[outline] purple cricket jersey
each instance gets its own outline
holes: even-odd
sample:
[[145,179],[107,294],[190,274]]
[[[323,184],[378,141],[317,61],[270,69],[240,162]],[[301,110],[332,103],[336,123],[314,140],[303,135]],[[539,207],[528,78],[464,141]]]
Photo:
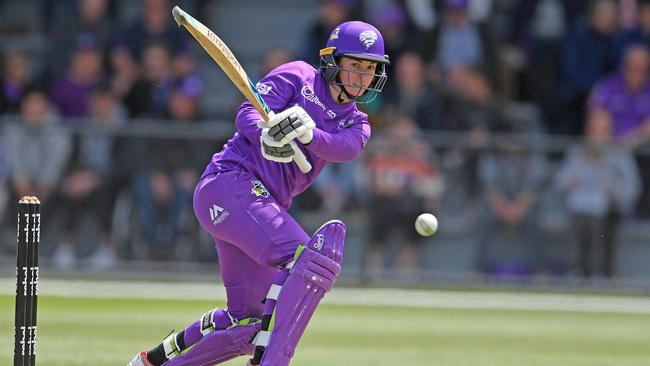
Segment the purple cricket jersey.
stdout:
[[214,155],[203,176],[219,171],[234,170],[243,170],[249,172],[263,182],[273,196],[283,207],[288,208],[293,198],[312,184],[320,172],[328,162],[342,162],[352,160],[358,156],[369,139],[371,131],[366,114],[359,111],[354,103],[339,104],[332,98],[328,86],[318,70],[302,61],[296,61],[282,65],[271,72],[257,84],[256,88],[269,106],[276,113],[295,105],[299,105],[307,111],[316,124],[312,142],[305,146],[296,141],[314,168],[307,174],[302,173],[295,163],[279,163],[267,160],[262,155],[260,148],[261,129],[257,127],[257,121],[261,120],[261,116],[247,100],[239,108],[236,121],[238,132],[225,145],[223,150]]
[[[164,365],[182,366],[219,363],[236,356],[253,353],[250,342],[260,329],[268,334],[268,330],[259,325],[243,326],[236,321],[250,317],[269,319],[274,307],[277,315],[274,330],[260,365],[288,365],[297,344],[319,301],[331,288],[340,270],[345,238],[345,224],[335,219],[321,227],[314,236],[308,235],[287,210],[293,198],[310,186],[328,162],[343,162],[352,160],[358,156],[370,138],[371,131],[366,115],[357,109],[355,102],[338,104],[331,95],[328,82],[334,83],[338,68],[324,67],[323,74],[302,61],[281,65],[260,81],[255,88],[275,113],[296,105],[303,107],[316,123],[311,143],[303,145],[296,141],[312,165],[312,170],[305,175],[294,163],[278,163],[264,159],[260,147],[261,129],[256,126],[261,117],[249,102],[244,102],[239,109],[236,120],[237,132],[212,159],[196,188],[193,201],[195,215],[201,225],[214,239],[219,256],[220,272],[228,297],[227,311],[212,311],[173,337],[181,340],[179,348],[193,347],[190,351],[179,355]],[[327,44],[331,52],[322,56],[328,65],[335,65],[334,57],[343,55],[381,63],[380,75],[368,92],[379,93],[386,79],[384,67],[388,62],[380,32],[371,25],[361,22],[346,22],[334,29]],[[299,244],[311,249],[303,250],[290,273],[287,266],[294,258]],[[281,286],[276,303],[271,292],[272,285]],[[307,276],[313,268],[319,268],[313,275]]]
[[589,105],[590,109],[597,108],[602,108],[611,114],[612,122],[612,132],[614,137],[621,137],[641,127],[650,117],[650,83],[646,83],[645,87],[635,93],[630,92],[626,86],[623,76],[619,72],[600,81],[594,88],[591,95]]

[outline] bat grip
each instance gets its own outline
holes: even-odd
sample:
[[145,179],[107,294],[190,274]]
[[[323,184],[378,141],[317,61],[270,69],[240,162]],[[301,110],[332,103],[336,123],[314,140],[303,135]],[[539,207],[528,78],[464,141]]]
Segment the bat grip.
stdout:
[[[289,142],[295,153],[293,157],[293,160],[300,169],[302,173],[306,174],[310,172],[312,168],[312,166],[306,157],[303,152],[297,145],[294,141]],[[265,121],[261,122],[263,121],[258,122],[258,127],[262,128],[266,127],[266,122],[274,116],[274,112],[270,110],[263,113],[260,112]]]
[[301,171],[302,173],[306,174],[311,171],[312,167],[303,152],[297,145],[294,141],[291,141],[291,145],[295,152],[295,155],[293,156],[293,160],[297,165]]

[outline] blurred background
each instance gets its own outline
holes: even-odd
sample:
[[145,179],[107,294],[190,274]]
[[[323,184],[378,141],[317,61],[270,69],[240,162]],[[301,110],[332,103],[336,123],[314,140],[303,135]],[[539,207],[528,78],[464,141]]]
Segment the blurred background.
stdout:
[[[331,165],[290,210],[310,233],[328,219],[339,217],[349,225],[342,281],[354,284],[388,284],[436,286],[518,285],[650,291],[650,83],[650,1],[644,0],[364,0],[189,0],[174,2],[163,0],[0,0],[0,260],[6,273],[13,273],[17,200],[24,195],[37,195],[43,202],[42,269],[57,275],[213,276],[217,265],[213,243],[197,224],[190,207],[194,185],[210,158],[234,132],[234,112],[243,98],[212,60],[171,17],[171,8],[178,4],[213,30],[229,45],[254,81],[279,64],[298,59],[317,65],[319,52],[334,26],[348,19],[363,19],[380,28],[392,63],[384,92],[372,104],[363,106],[373,126],[373,137],[362,157],[353,163]],[[440,230],[430,238],[418,237],[413,228],[415,217],[424,210],[438,215]]]

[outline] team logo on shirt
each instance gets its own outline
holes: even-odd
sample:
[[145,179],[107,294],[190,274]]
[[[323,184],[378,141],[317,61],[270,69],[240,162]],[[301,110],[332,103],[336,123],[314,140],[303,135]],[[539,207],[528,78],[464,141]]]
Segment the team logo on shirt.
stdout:
[[255,87],[259,94],[263,95],[267,95],[272,89],[272,86],[269,85],[261,82],[258,82]]
[[339,122],[338,127],[339,130],[347,128],[353,125],[354,124],[354,120],[353,119],[349,119],[347,120],[343,120]]
[[256,195],[258,197],[268,198],[269,194],[268,190],[267,189],[260,180],[252,180],[251,182],[253,186],[252,191],[252,193]]
[[221,223],[229,216],[229,212],[223,208],[215,204],[214,203],[210,209],[209,207],[209,211],[211,219],[214,225],[220,224]]
[[367,49],[368,49],[374,45],[378,38],[378,35],[372,30],[368,30],[361,32],[359,36],[359,40],[363,43],[366,48]]

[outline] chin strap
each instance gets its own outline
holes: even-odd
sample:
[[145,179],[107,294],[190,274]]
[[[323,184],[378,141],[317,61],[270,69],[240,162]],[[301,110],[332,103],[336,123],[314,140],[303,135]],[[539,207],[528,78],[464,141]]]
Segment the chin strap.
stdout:
[[348,101],[355,101],[357,97],[350,94],[346,89],[340,77],[339,73],[336,74],[335,81],[339,84],[335,84],[340,88],[339,93],[337,97],[338,102],[341,103],[347,102],[342,98],[343,93],[346,97],[347,97]]
[[345,101],[342,96],[343,92],[343,88],[341,86],[341,90],[340,90],[338,95],[337,98],[338,103],[344,103]]

